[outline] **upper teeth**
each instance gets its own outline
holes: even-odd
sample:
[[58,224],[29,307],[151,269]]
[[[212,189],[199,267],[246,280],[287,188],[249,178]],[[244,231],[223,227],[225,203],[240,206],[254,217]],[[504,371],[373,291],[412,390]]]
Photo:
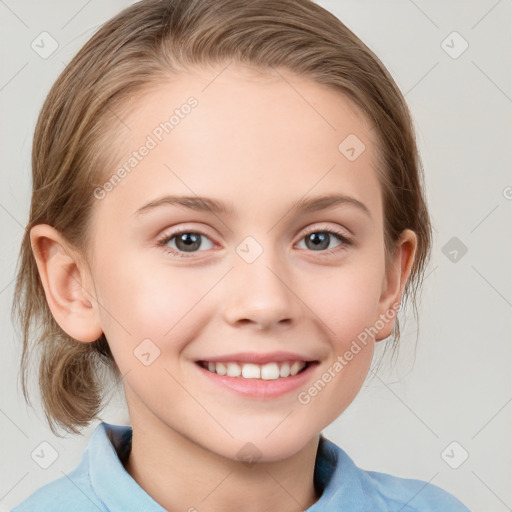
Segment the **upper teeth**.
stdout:
[[221,362],[203,362],[202,366],[215,373],[232,377],[237,377],[268,380],[273,380],[282,377],[287,377],[295,375],[306,366],[306,361],[273,362],[261,365],[251,363]]

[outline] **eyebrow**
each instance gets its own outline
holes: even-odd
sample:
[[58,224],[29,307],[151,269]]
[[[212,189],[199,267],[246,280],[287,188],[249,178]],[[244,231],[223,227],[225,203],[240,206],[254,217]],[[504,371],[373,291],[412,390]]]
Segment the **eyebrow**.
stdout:
[[[162,206],[170,206],[175,205],[184,207],[191,210],[208,212],[233,217],[235,212],[232,204],[219,201],[211,198],[196,196],[187,196],[165,195],[146,204],[137,210],[134,215],[138,216]],[[367,206],[360,201],[352,197],[341,194],[327,194],[311,198],[302,198],[293,202],[289,207],[288,211],[291,213],[300,214],[312,213],[340,205],[346,204],[357,208],[371,218],[371,214]]]

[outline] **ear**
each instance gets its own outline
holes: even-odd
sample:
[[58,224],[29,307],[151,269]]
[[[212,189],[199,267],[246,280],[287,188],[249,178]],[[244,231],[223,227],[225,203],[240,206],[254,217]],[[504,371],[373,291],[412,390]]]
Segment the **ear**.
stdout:
[[409,277],[415,257],[417,244],[417,236],[412,230],[406,229],[402,233],[395,247],[392,261],[387,262],[385,278],[383,282],[382,293],[379,302],[379,312],[381,321],[384,325],[375,338],[375,341],[381,341],[391,335],[402,296],[405,285]]
[[92,279],[79,255],[56,229],[46,224],[40,224],[33,227],[30,231],[30,238],[32,249],[36,262],[48,305],[54,318],[61,328],[70,336],[78,341],[89,342],[97,340],[103,334],[100,326],[97,302],[90,293],[92,286]]

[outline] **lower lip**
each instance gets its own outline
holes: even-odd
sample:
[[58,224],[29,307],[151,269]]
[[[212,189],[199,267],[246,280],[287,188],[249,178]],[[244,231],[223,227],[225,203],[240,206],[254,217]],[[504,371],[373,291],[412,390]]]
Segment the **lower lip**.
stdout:
[[309,363],[309,366],[303,371],[293,376],[271,380],[255,379],[248,379],[241,377],[235,377],[223,376],[205,369],[197,363],[194,364],[204,376],[217,385],[231,390],[247,397],[263,399],[280,397],[296,389],[305,384],[318,364],[319,363]]

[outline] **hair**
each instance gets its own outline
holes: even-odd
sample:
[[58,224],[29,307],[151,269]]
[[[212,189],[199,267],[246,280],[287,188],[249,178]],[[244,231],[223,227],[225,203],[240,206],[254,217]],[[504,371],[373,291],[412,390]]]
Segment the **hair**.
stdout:
[[[25,399],[30,403],[28,389],[29,360],[37,347],[39,354],[39,386],[45,414],[52,431],[58,435],[56,425],[73,434],[99,416],[104,398],[100,376],[102,368],[119,380],[120,375],[104,335],[91,344],[77,341],[63,331],[53,317],[47,303],[30,242],[30,229],[37,224],[50,224],[81,254],[86,254],[91,235],[90,220],[95,200],[93,190],[96,183],[101,183],[110,147],[104,142],[116,119],[115,109],[131,104],[129,100],[187,69],[233,62],[265,71],[276,68],[285,69],[329,87],[355,103],[375,128],[379,143],[379,161],[376,169],[382,189],[386,259],[395,246],[403,230],[410,229],[418,235],[416,253],[410,276],[404,288],[403,300],[411,300],[417,317],[417,296],[431,249],[431,225],[423,190],[423,174],[410,113],[398,86],[376,55],[334,15],[310,0],[142,0],[125,9],[102,26],[79,51],[56,80],[43,105],[35,129],[32,152],[33,187],[29,218],[20,249],[12,313],[22,330],[21,380]],[[392,332],[394,350],[401,334],[397,317]]]

